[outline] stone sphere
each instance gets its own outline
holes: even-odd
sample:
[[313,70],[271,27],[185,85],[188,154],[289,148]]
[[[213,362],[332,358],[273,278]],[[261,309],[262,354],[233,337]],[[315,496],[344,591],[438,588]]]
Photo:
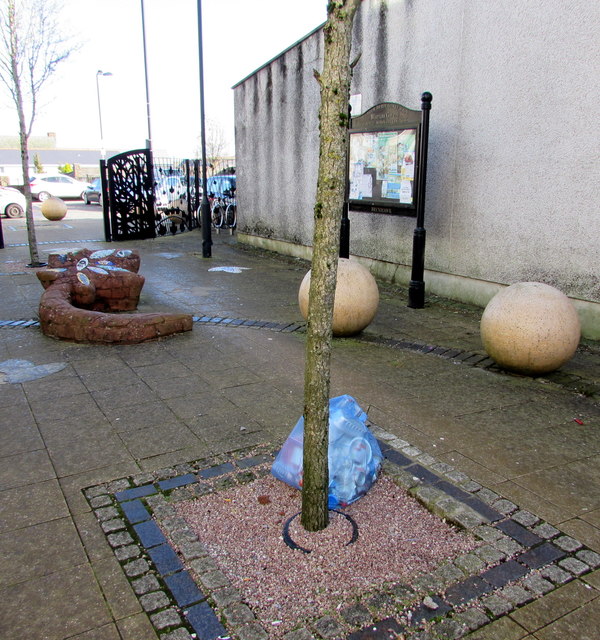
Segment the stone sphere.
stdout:
[[482,342],[487,353],[499,365],[504,368],[526,374],[542,374],[556,370],[572,357],[579,343],[580,337],[580,324],[578,315],[572,303],[566,295],[552,286],[536,282],[515,283],[496,294],[487,305],[482,316],[480,326]]
[[[363,330],[373,319],[377,311],[379,300],[379,293],[376,281],[369,270],[356,261],[344,258],[339,258],[338,263],[337,279],[333,315],[333,335],[338,336],[347,336],[355,334]],[[305,320],[307,319],[311,270],[305,276],[301,284],[299,292],[299,302],[300,310]]]
[[67,213],[67,207],[64,201],[59,198],[51,196],[41,203],[41,211],[45,218],[52,221],[58,221],[63,219]]

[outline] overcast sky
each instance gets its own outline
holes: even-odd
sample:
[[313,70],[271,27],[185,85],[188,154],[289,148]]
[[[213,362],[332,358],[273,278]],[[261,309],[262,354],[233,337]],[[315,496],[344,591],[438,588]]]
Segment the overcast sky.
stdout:
[[[111,72],[112,76],[99,78],[104,143],[106,148],[130,149],[143,147],[148,134],[142,36],[141,0],[64,0],[63,23],[66,31],[73,32],[82,47],[59,67],[54,77],[44,88],[33,135],[56,132],[59,147],[100,148],[96,70]],[[327,0],[202,0],[203,44],[206,118],[216,122],[224,131],[233,153],[233,85],[325,21]],[[198,147],[200,128],[197,0],[144,0],[150,97],[150,117],[153,148],[181,156],[191,156]],[[0,96],[0,134],[18,134],[18,127],[13,107],[3,92]]]

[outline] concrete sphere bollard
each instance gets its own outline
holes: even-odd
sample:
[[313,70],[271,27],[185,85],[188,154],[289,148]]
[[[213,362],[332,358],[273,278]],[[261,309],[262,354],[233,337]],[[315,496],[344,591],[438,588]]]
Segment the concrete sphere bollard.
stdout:
[[490,357],[499,365],[504,368],[526,374],[542,374],[556,370],[572,357],[580,341],[580,324],[578,315],[572,303],[566,295],[552,286],[536,282],[524,282],[514,284],[501,291],[490,300],[483,313],[480,326],[481,336],[484,347]]
[[63,219],[67,213],[67,207],[64,201],[59,198],[51,196],[41,203],[41,211],[45,218],[52,221],[58,221]]
[[[356,261],[344,258],[339,258],[333,316],[333,335],[338,336],[347,336],[355,334],[363,330],[373,319],[377,311],[379,300],[379,294],[377,284],[369,270]],[[305,276],[301,284],[298,297],[300,310],[305,320],[308,316],[308,307],[311,270]]]

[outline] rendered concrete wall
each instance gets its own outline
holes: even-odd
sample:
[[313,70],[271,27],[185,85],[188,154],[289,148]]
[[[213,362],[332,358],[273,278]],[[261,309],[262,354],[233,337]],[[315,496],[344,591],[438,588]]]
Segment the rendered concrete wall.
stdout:
[[[361,95],[363,112],[379,102],[398,102],[412,109],[420,108],[420,94],[426,90],[432,93],[426,209],[426,286],[439,285],[453,291],[452,278],[460,279],[461,298],[484,303],[503,284],[532,280],[554,285],[571,297],[592,303],[586,314],[600,328],[600,286],[597,269],[600,262],[600,219],[598,213],[600,165],[600,88],[597,80],[600,58],[597,37],[600,26],[600,3],[576,0],[364,0],[355,20],[353,54],[363,53],[354,73],[352,93]],[[318,30],[235,87],[239,229],[247,241],[269,238],[276,244],[312,244],[312,214],[318,165],[318,87],[312,71],[322,66],[322,33]],[[379,265],[382,273],[394,268],[399,280],[409,278],[414,218],[351,212],[351,252]],[[485,294],[469,293],[468,281]]]

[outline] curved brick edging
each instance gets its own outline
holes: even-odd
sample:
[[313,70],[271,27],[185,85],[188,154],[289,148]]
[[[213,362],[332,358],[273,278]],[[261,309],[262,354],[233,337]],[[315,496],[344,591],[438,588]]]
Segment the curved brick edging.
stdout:
[[40,299],[39,312],[40,327],[45,335],[60,339],[99,344],[135,344],[192,329],[192,316],[188,314],[158,313],[135,314],[131,313],[114,315],[115,311],[132,311],[136,309],[145,278],[138,274],[140,258],[137,252],[129,250],[104,250],[94,251],[84,248],[64,254],[50,253],[48,261],[48,268],[37,271],[36,275],[45,290]]
[[[432,636],[459,638],[585,574],[600,566],[600,556],[538,517],[471,480],[468,476],[373,425],[386,459],[384,472],[433,512],[470,532],[483,543],[479,548],[410,581],[367,593],[355,604],[312,621],[286,635],[286,640],[338,637],[354,640],[388,638],[391,631],[408,638],[421,636],[423,625],[433,624]],[[225,636],[243,640],[266,640],[269,632],[261,626],[250,609],[219,569],[184,519],[178,516],[172,503],[195,498],[210,490],[220,490],[266,473],[274,455],[261,453],[241,458],[220,456],[212,461],[203,460],[90,488],[84,492],[140,602],[162,640],[190,640],[194,634],[207,640]],[[383,613],[391,604],[401,612],[391,617]],[[346,634],[342,630],[347,624],[359,630]],[[204,483],[208,478],[214,482],[212,489]],[[180,549],[176,553],[166,536]]]
[[71,302],[71,290],[69,285],[54,285],[42,294],[39,311],[41,328],[45,335],[60,339],[99,344],[134,344],[181,332],[192,330],[192,317],[186,314],[158,313],[135,314],[129,313],[113,314],[74,307]]

